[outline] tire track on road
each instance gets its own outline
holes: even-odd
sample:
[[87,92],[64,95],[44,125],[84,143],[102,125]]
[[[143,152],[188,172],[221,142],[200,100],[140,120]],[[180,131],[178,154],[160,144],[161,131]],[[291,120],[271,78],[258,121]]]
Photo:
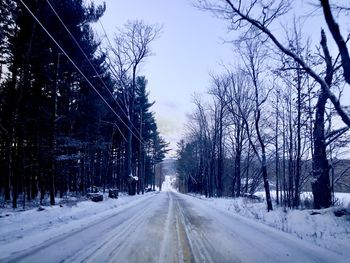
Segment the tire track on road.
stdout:
[[[32,257],[43,252],[45,250],[54,248],[55,249],[58,245],[58,243],[62,243],[69,239],[75,238],[81,234],[87,232],[92,229],[98,228],[100,225],[102,230],[106,232],[112,231],[115,227],[115,225],[104,226],[105,223],[111,220],[120,216],[123,216],[126,210],[129,212],[131,208],[132,209],[136,209],[136,212],[139,208],[139,206],[143,206],[145,202],[137,202],[133,207],[127,206],[123,208],[117,212],[102,219],[99,219],[90,224],[60,235],[44,241],[42,244],[26,249],[25,251],[17,252],[10,256],[1,260],[5,262],[28,262],[28,258]],[[156,197],[156,195],[153,195],[144,199],[145,200],[152,199]],[[58,262],[53,260],[50,261],[50,258],[46,258],[46,262]],[[79,248],[75,249],[73,247],[73,256]],[[63,263],[66,259],[58,261]],[[147,205],[151,202],[146,202]],[[78,241],[82,240],[77,239]]]
[[197,215],[191,210],[189,204],[176,193],[171,193],[177,201],[177,209],[181,224],[186,234],[186,237],[188,241],[192,255],[193,261],[189,262],[207,262],[209,263],[218,262],[222,263],[227,262],[232,262],[232,258],[230,259],[227,258],[218,251],[215,246],[210,240],[210,239],[206,233],[205,234],[206,228],[210,226],[208,220],[201,217]]
[[[132,234],[132,231],[138,227],[140,227],[143,221],[144,215],[148,213],[147,209],[152,203],[146,203],[146,205],[141,208],[131,217],[126,221],[120,224],[111,226],[111,232],[107,233],[103,238],[103,243],[99,242],[91,244],[89,248],[84,251],[79,252],[64,260],[63,262],[97,262],[106,255],[108,254],[108,258],[113,257],[118,251],[124,242],[127,242],[128,235]],[[108,253],[105,251],[111,251]]]

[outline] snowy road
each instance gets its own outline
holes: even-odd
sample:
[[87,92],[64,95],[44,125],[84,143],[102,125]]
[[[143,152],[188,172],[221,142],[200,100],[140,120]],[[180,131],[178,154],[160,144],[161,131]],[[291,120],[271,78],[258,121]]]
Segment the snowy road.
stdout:
[[237,216],[233,216],[220,211],[197,198],[169,191],[153,195],[124,209],[120,209],[93,223],[54,237],[38,245],[16,253],[4,258],[0,257],[0,262],[221,262],[345,262],[346,260],[338,255],[287,234],[247,219]]

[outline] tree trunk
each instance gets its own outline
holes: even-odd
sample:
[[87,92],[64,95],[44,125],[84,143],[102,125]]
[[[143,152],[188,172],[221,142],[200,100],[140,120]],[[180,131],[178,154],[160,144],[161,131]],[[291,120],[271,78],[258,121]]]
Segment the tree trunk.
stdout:
[[291,208],[292,206],[293,193],[294,187],[293,189],[294,179],[294,169],[293,148],[293,140],[294,142],[293,134],[294,124],[293,126],[292,117],[293,112],[292,107],[292,91],[290,88],[289,92],[290,92],[288,100],[289,105],[289,110],[288,114],[289,114],[288,118],[289,124],[288,122],[289,128],[289,148],[288,169],[288,193],[287,197],[288,201],[288,207]]
[[234,175],[234,182],[235,180],[237,184],[236,189],[236,195],[234,196],[239,197],[241,194],[241,150],[239,149],[237,149],[235,158]]
[[[270,193],[268,178],[267,171],[267,165],[266,158],[265,145],[261,136],[260,131],[259,123],[260,117],[260,110],[261,109],[257,108],[256,119],[256,123],[255,123],[257,135],[261,148],[261,158],[262,172],[264,185],[265,193],[266,197],[267,207],[268,212],[273,210],[271,198]],[[256,100],[256,104],[257,102],[259,100]]]
[[327,159],[325,139],[324,130],[325,120],[324,122],[325,106],[328,98],[325,92],[321,92],[319,96],[318,101],[316,107],[316,115],[313,135],[314,137],[314,156],[312,164],[313,171],[313,175],[312,190],[314,198],[314,208],[316,209],[327,208],[331,206],[331,190],[329,176],[329,164]]
[[246,162],[246,176],[245,189],[245,193],[248,193],[249,179],[250,163],[250,157],[251,147],[249,143],[248,145],[248,150]]
[[223,144],[223,109],[221,108],[220,110],[219,121],[218,148],[218,162],[217,181],[217,196],[220,197],[222,196],[223,187],[222,184],[222,179],[224,172],[224,163]]
[[301,87],[301,78],[299,66],[298,67],[297,73],[298,81],[298,85],[297,106],[297,150],[296,164],[295,183],[295,189],[294,194],[293,207],[297,208],[300,204],[300,189],[299,189],[301,170]]
[[275,139],[275,167],[276,185],[276,202],[278,206],[279,204],[279,147],[278,140],[279,116],[279,92],[277,92],[276,101],[276,114]]
[[[132,134],[130,130],[127,130],[127,134],[126,151],[126,161],[125,174],[124,178],[125,182],[129,182],[130,175],[132,174]],[[128,193],[130,196],[131,192],[131,185],[132,184],[128,183]],[[131,121],[129,116],[128,121],[128,126],[131,130]]]
[[268,179],[267,174],[267,169],[266,158],[265,153],[263,153],[262,158],[262,163],[263,161],[262,168],[262,172],[264,185],[265,193],[266,197],[267,207],[268,212],[273,210],[271,198],[270,192]]
[[235,177],[234,175],[235,180],[237,180],[236,197],[239,197],[241,194],[241,166],[242,146],[242,135],[243,131],[242,130],[242,126],[240,121],[237,121],[238,124],[236,128],[236,147],[235,156],[234,173]]
[[[314,142],[313,169],[313,177],[312,190],[314,198],[314,209],[326,208],[330,207],[332,203],[331,196],[331,190],[329,176],[329,169],[330,169],[327,157],[326,149],[325,130],[325,118],[324,120],[326,102],[329,97],[329,93],[328,93],[326,88],[322,86],[321,89],[316,106],[316,114],[313,134],[314,138]],[[334,71],[333,66],[332,59],[329,52],[327,44],[326,36],[323,30],[321,30],[321,40],[320,44],[324,52],[325,61],[327,66],[326,71],[325,81],[328,86],[331,86]]]

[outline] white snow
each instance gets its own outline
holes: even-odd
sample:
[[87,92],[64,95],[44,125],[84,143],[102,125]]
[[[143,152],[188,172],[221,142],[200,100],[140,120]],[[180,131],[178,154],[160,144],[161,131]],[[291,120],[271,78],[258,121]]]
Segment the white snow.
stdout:
[[[267,214],[265,202],[258,202],[244,198],[206,198],[199,196],[194,197],[177,193],[173,189],[174,177],[166,176],[162,187],[163,192],[150,192],[144,195],[132,196],[122,196],[118,199],[108,199],[102,202],[82,201],[73,206],[68,205],[47,207],[42,212],[35,209],[22,212],[0,212],[0,262],[5,259],[18,260],[36,262],[35,260],[51,252],[49,262],[104,261],[119,260],[123,262],[175,262],[195,259],[199,262],[230,262],[234,261],[249,262],[329,262],[344,262],[343,258],[350,257],[350,220],[345,216],[336,218],[333,213],[337,208],[318,210],[320,214],[310,215],[315,210],[293,210],[283,211],[282,207]],[[342,194],[343,200],[348,200],[349,196]],[[135,246],[143,248],[135,250]]]
[[[335,202],[336,206],[349,207],[350,205],[350,193],[343,193],[337,192],[334,194],[335,200]],[[312,192],[302,192],[301,195],[301,200],[309,200],[312,204],[313,197]],[[255,195],[265,198],[265,192],[263,191],[259,191],[255,193]],[[270,194],[272,199],[276,199],[276,191],[271,191]]]
[[[236,200],[220,198],[205,199],[176,193],[174,196],[183,204],[184,216],[185,217],[184,224],[193,246],[200,251],[199,254],[203,256],[202,260],[198,260],[198,262],[226,262],[225,259],[229,262],[345,262],[349,252],[340,249],[331,251],[331,250],[318,247],[307,240],[301,240],[294,236],[269,226],[263,224],[254,218],[250,218],[237,213],[234,208],[226,205],[233,205]],[[185,214],[188,209],[196,216],[189,216]],[[219,253],[215,254],[210,248],[214,246]],[[207,224],[208,228],[201,228],[201,224]],[[267,210],[264,206],[260,211]],[[208,257],[213,260],[203,260]],[[346,242],[344,239],[344,246]]]
[[0,212],[0,262],[2,257],[6,257],[15,252],[22,251],[28,248],[33,247],[45,241],[53,238],[59,235],[70,232],[96,222],[101,219],[117,213],[146,200],[157,193],[151,192],[144,195],[130,196],[121,196],[117,199],[108,198],[102,202],[82,201],[73,206],[64,205],[60,206],[44,207],[44,211],[38,211],[38,209],[33,209],[21,212]]
[[176,180],[176,177],[175,176],[167,175],[166,174],[165,179],[162,185],[162,190],[165,191],[169,191],[173,189],[174,188],[173,186]]
[[[281,207],[274,207],[273,211],[267,212],[265,201],[259,202],[245,198],[206,198],[202,196],[196,196],[206,202],[211,206],[232,215],[240,215],[246,218],[250,218],[267,225],[291,234],[301,239],[308,241],[342,255],[350,258],[350,216],[336,217],[333,212],[343,207],[335,207],[319,210],[306,209],[308,210],[285,210]],[[342,193],[337,193],[336,197],[342,198],[342,203],[349,205],[350,194]],[[256,194],[264,198],[264,194],[261,192]]]
[[136,181],[138,181],[139,177],[138,179],[138,176],[133,176],[133,174],[130,174],[129,177]]
[[[254,193],[263,199],[261,202],[245,198],[206,198],[203,196],[188,194],[194,197],[199,198],[214,208],[232,215],[239,215],[251,219],[295,236],[302,240],[306,240],[317,245],[328,249],[339,254],[350,257],[350,216],[335,217],[334,211],[344,208],[350,208],[350,193],[335,193],[335,199],[338,206],[326,209],[318,210],[307,209],[305,210],[296,210],[284,209],[275,205],[273,211],[267,212],[265,200],[265,191]],[[300,196],[303,200],[307,199],[312,201],[312,192],[305,192]],[[171,189],[172,187],[173,178],[169,176],[164,183]],[[275,191],[271,191],[272,198],[275,199]]]

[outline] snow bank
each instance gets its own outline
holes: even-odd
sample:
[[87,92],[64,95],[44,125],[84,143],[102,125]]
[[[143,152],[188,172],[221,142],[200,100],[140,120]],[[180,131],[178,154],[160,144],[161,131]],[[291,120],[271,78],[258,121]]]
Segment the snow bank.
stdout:
[[[274,207],[274,211],[268,212],[267,211],[265,202],[259,202],[245,198],[212,198],[198,197],[214,208],[232,214],[238,214],[246,218],[250,218],[298,237],[298,238],[306,240],[345,256],[350,257],[350,210],[349,208],[345,209],[349,214],[339,217],[334,215],[334,211],[339,211],[343,207],[336,207],[319,210],[285,210],[281,207]],[[336,194],[343,199],[343,203],[348,202],[345,200],[350,200],[350,194]]]
[[43,207],[43,210],[39,209],[33,209],[21,212],[16,211],[14,212],[5,211],[0,213],[0,255],[7,253],[8,251],[17,252],[39,244],[56,236],[70,232],[93,223],[104,218],[120,212],[137,203],[152,197],[157,192],[152,192],[144,195],[130,196],[122,196],[117,199],[106,198],[105,201],[96,203],[91,201],[85,201],[79,202],[74,205],[59,205],[51,207]]
[[[337,206],[348,207],[350,206],[350,193],[343,193],[337,192],[334,194],[335,202],[335,203]],[[304,192],[302,193],[301,194],[301,200],[309,200],[311,206],[313,198],[312,192]],[[265,198],[265,192],[263,191],[259,191],[255,193],[255,195]],[[271,197],[272,199],[276,199],[276,193],[275,191],[271,191]]]

